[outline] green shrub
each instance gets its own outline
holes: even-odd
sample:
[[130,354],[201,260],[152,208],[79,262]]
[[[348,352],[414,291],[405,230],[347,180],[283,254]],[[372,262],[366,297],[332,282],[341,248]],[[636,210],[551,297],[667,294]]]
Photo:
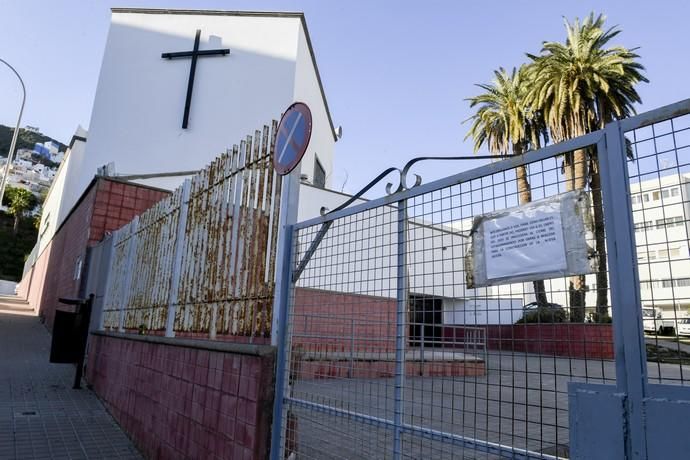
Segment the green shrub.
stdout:
[[567,315],[564,309],[560,308],[555,309],[548,307],[539,307],[536,309],[525,312],[523,316],[516,324],[530,323],[559,323],[566,322]]

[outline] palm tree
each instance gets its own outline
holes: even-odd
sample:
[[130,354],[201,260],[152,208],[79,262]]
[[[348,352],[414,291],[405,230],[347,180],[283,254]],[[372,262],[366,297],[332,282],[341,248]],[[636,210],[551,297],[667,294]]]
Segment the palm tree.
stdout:
[[13,215],[14,217],[13,233],[16,235],[18,231],[20,221],[25,215],[29,211],[35,207],[37,203],[35,196],[29,191],[24,189],[12,187],[8,187],[3,202],[8,208],[9,214]]
[[[494,72],[494,81],[490,84],[477,84],[485,93],[468,99],[471,108],[479,107],[475,115],[466,121],[472,120],[472,125],[465,139],[472,137],[474,141],[474,152],[478,151],[485,143],[491,153],[499,157],[511,155],[519,155],[532,148],[540,148],[542,138],[546,139],[546,128],[540,114],[530,109],[525,100],[529,88],[528,69],[523,65],[518,70],[514,68],[510,74],[502,68]],[[520,205],[531,202],[531,188],[528,180],[527,167],[523,165],[516,168],[516,174]],[[537,304],[542,305],[548,304],[543,279],[533,283]]]
[[[572,23],[565,21],[567,36],[565,43],[545,42],[540,55],[527,55],[532,61],[531,72],[531,87],[527,97],[528,103],[541,111],[554,141],[559,142],[602,128],[610,121],[623,118],[635,113],[633,104],[641,100],[635,88],[637,83],[649,81],[642,75],[644,68],[637,60],[636,49],[628,49],[621,46],[606,47],[621,31],[616,27],[604,29],[605,16],[592,13],[582,21],[577,19]],[[596,249],[599,262],[597,274],[597,315],[601,320],[608,315],[608,285],[604,228],[599,169],[596,150],[576,150],[565,155],[564,164],[567,190],[584,189],[588,184],[592,193],[594,212]],[[571,278],[569,290],[572,320],[583,322],[586,290],[584,276]]]

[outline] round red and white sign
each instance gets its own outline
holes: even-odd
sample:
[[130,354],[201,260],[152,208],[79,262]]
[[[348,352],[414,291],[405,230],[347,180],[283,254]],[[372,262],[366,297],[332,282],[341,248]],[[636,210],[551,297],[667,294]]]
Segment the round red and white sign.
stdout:
[[312,118],[310,108],[305,104],[300,102],[296,102],[289,107],[284,113],[278,126],[278,132],[276,140],[273,162],[274,167],[278,174],[283,175],[289,174],[299,163],[304,155],[308,146],[310,140],[312,128]]

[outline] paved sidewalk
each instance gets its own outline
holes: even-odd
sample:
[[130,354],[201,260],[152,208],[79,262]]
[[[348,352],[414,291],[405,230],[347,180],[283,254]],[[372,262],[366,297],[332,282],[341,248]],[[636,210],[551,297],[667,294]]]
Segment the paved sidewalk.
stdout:
[[61,459],[142,459],[141,455],[108,413],[92,391],[86,389],[72,390],[75,368],[70,364],[49,364],[50,335],[25,304],[11,297],[0,297],[0,460]]

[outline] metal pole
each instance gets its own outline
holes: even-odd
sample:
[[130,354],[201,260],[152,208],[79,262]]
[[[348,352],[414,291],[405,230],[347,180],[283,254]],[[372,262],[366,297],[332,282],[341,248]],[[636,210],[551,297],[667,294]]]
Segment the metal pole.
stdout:
[[630,286],[640,286],[634,235],[634,227],[630,199],[630,186],[626,161],[624,135],[619,121],[607,125],[605,129],[605,139],[600,140],[597,145],[600,169],[609,263],[611,300],[614,310],[613,328],[616,366],[616,382],[619,392],[626,394],[627,419],[625,446],[628,459],[647,459],[647,448],[643,402],[648,393],[646,351],[641,312],[640,290]]
[[73,389],[81,389],[81,381],[84,367],[84,363],[86,352],[86,347],[88,339],[90,319],[95,296],[92,293],[87,299],[82,301],[77,307],[77,314],[81,316],[80,323],[80,338],[79,358],[76,364],[76,368],[75,379],[73,385]]
[[421,364],[420,371],[422,370],[424,362],[425,339],[424,323],[421,323],[420,328],[420,354]]
[[284,446],[283,442],[286,438],[286,419],[287,415],[284,403],[289,382],[287,375],[289,368],[290,351],[288,341],[289,314],[291,309],[292,297],[296,280],[293,281],[293,250],[294,244],[293,225],[297,220],[300,181],[299,176],[300,168],[296,168],[290,174],[282,177],[282,191],[280,207],[281,212],[277,253],[275,295],[271,336],[271,344],[277,348],[274,404],[270,451],[270,459],[275,460],[282,460],[284,456]]
[[0,58],[0,62],[4,63],[18,78],[22,89],[22,101],[11,143],[8,153],[4,173],[0,181],[0,206],[1,204],[9,177],[9,171],[12,161],[17,139],[26,98],[26,92],[24,83],[17,71],[7,62]]
[[351,326],[350,349],[350,359],[348,375],[349,379],[353,377],[354,363],[354,356],[355,336],[355,321],[353,317],[351,320]]
[[394,460],[402,459],[403,408],[403,397],[405,370],[405,320],[407,309],[407,259],[406,255],[407,247],[406,241],[407,237],[406,231],[407,223],[407,199],[398,201],[397,256],[397,300],[396,323],[396,352],[395,375],[394,414]]

